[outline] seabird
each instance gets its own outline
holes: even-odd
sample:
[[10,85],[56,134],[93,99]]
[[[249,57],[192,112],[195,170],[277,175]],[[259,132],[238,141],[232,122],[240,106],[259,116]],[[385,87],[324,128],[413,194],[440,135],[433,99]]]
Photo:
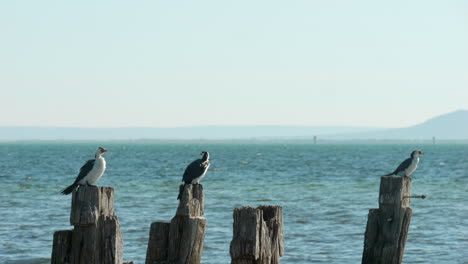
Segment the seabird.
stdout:
[[74,183],[62,191],[62,194],[66,195],[71,193],[74,190],[80,185],[84,185],[93,186],[92,184],[99,180],[103,174],[106,168],[106,162],[102,155],[109,150],[102,147],[99,147],[96,152],[95,159],[88,160],[81,168],[79,173]]
[[419,156],[424,154],[422,151],[418,150],[413,150],[409,158],[403,161],[397,168],[394,172],[384,175],[385,176],[398,175],[396,176],[408,177],[415,171],[419,162]]
[[[209,158],[209,153],[205,151],[204,151],[199,154],[202,155],[202,159],[198,159],[190,163],[185,170],[182,181],[184,182],[184,186],[187,184],[198,184],[200,180],[204,177],[210,165]],[[178,199],[180,199],[184,188],[182,188],[177,198]]]

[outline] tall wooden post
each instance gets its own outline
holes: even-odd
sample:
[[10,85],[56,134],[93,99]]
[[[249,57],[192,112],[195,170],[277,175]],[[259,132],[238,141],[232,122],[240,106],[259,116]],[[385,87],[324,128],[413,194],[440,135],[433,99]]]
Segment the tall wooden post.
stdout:
[[114,192],[113,188],[107,187],[82,186],[72,193],[72,201],[70,222],[75,228],[71,231],[57,231],[54,235],[54,242],[52,256],[52,264],[59,264],[66,263],[75,264],[121,264],[123,251],[122,244],[122,236],[120,230],[120,225],[117,217],[114,213]]
[[282,207],[278,206],[261,206],[257,208],[247,207],[235,208],[233,215],[234,220],[233,227],[233,239],[230,245],[231,264],[280,264],[280,258],[284,253],[284,245],[283,218]]
[[365,236],[362,264],[400,264],[402,260],[412,214],[412,210],[409,206],[411,193],[411,177],[402,177],[382,176],[381,180],[379,196],[379,209],[370,209],[368,219]]
[[176,213],[170,223],[160,222],[154,222],[151,226],[146,259],[146,264],[160,264],[169,262],[179,264],[199,264],[201,259],[206,229],[206,218],[203,217],[204,209],[204,193],[202,184],[188,184],[179,186],[184,189]]

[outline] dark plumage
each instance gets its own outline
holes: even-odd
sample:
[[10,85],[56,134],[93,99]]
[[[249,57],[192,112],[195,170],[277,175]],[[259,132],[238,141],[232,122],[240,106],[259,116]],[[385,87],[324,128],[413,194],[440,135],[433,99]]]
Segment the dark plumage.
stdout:
[[385,176],[389,176],[396,175],[405,177],[409,177],[416,169],[419,162],[419,157],[420,155],[424,155],[424,153],[419,150],[415,150],[411,153],[410,158],[406,159],[398,166],[396,170],[391,173],[384,175]]
[[391,173],[384,175],[385,176],[397,175],[401,172],[402,172],[407,168],[408,168],[411,163],[412,159],[413,158],[407,158],[409,159],[405,159],[397,168],[396,170]]
[[95,159],[88,160],[80,169],[80,171],[73,184],[64,189],[61,193],[65,195],[70,194],[74,190],[80,185],[91,185],[97,181],[103,174],[106,168],[106,164],[105,160],[102,156],[107,150],[101,147],[99,147],[95,155]]
[[[210,165],[209,158],[209,153],[205,151],[204,151],[199,154],[203,156],[203,157],[192,162],[188,165],[184,172],[182,181],[184,182],[184,186],[187,184],[198,184],[200,180],[204,177]],[[178,199],[180,199],[184,188],[182,188],[177,198]]]
[[62,191],[62,194],[66,195],[71,193],[79,184],[78,183],[85,178],[92,169],[95,162],[95,159],[90,159],[92,160],[88,160],[80,169],[80,171],[74,183],[72,184]]

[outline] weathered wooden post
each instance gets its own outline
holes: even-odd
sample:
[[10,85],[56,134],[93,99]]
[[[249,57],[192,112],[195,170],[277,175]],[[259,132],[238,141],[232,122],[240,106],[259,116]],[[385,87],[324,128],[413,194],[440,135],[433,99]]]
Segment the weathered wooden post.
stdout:
[[58,231],[54,232],[52,253],[51,262],[53,264],[61,264],[70,263],[71,250],[72,230],[61,230],[63,231]]
[[166,262],[168,258],[168,249],[169,233],[170,223],[162,222],[154,222],[151,224],[148,244],[146,260],[145,264],[160,264]]
[[120,225],[117,217],[114,213],[114,189],[109,187],[82,186],[73,192],[70,222],[75,228],[71,231],[59,231],[55,232],[52,256],[52,264],[64,263],[77,264],[121,264],[123,251],[122,244],[122,237],[120,229]]
[[176,213],[170,223],[162,222],[154,222],[151,226],[146,259],[146,264],[159,264],[166,263],[189,264],[199,264],[201,259],[206,229],[206,218],[203,217],[204,209],[204,193],[202,184],[188,184],[179,186],[184,189]]
[[368,219],[365,236],[362,264],[400,264],[402,260],[410,222],[413,210],[409,207],[411,195],[411,183],[412,179],[409,177],[402,177],[382,176],[381,180],[379,196],[379,209],[370,209]]
[[230,245],[231,264],[280,264],[280,258],[284,253],[284,247],[283,218],[282,207],[278,206],[259,206],[258,208],[246,207],[236,208],[233,213],[234,222],[233,225],[233,239]]

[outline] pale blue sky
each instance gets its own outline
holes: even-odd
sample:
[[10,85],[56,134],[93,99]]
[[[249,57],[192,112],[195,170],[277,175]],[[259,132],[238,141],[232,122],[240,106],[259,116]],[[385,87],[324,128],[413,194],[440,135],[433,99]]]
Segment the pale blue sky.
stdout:
[[468,109],[468,1],[332,1],[293,0],[283,1],[224,1],[220,0],[174,1],[15,1],[0,2],[0,90],[0,126],[81,126],[85,127],[235,125],[339,125],[401,127],[421,122],[433,116],[460,109]]

